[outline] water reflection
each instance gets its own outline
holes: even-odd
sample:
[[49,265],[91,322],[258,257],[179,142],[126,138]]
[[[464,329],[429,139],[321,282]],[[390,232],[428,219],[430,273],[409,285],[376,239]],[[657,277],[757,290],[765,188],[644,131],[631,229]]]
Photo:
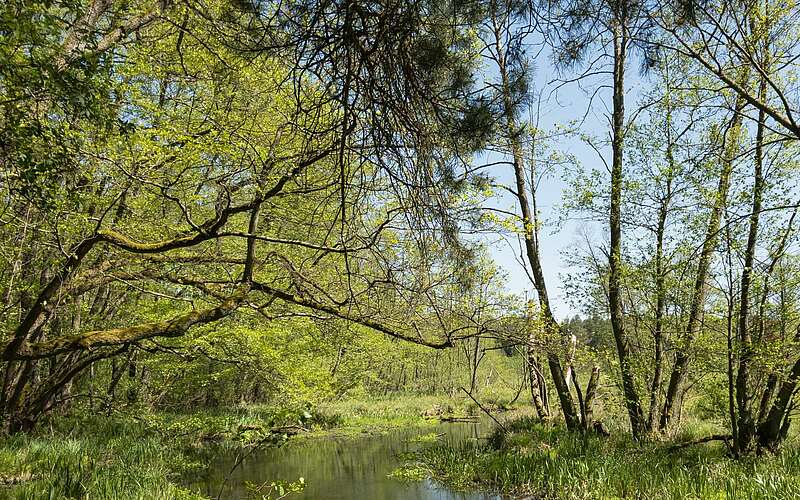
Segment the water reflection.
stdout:
[[[372,435],[359,438],[339,438],[299,440],[278,449],[272,449],[254,454],[244,461],[230,478],[221,498],[238,499],[249,499],[245,481],[260,484],[266,481],[294,481],[301,477],[305,477],[306,487],[303,493],[290,495],[290,499],[337,500],[499,500],[500,496],[482,493],[467,493],[452,491],[432,481],[407,482],[389,478],[388,474],[400,464],[399,454],[427,445],[412,442],[414,437],[433,433],[442,434],[439,439],[451,442],[473,442],[488,431],[489,424],[482,422],[442,424],[422,429],[405,429],[386,435]],[[218,457],[205,477],[196,478],[192,488],[211,497],[216,497],[223,480],[233,464],[234,456]]]

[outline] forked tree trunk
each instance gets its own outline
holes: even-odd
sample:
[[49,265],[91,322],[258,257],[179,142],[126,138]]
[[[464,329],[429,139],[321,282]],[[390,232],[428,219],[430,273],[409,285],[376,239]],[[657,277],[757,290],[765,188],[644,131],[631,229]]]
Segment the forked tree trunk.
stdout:
[[580,407],[581,417],[581,427],[583,431],[590,431],[594,429],[596,423],[594,419],[593,406],[597,393],[597,389],[599,381],[600,367],[594,366],[587,384],[585,394],[581,388],[577,372],[572,366],[572,382],[574,386]]

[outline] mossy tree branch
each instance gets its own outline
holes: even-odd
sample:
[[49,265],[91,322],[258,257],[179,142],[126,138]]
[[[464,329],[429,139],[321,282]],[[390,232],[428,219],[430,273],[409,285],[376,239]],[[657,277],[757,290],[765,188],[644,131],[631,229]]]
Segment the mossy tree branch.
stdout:
[[179,315],[164,321],[144,323],[130,327],[91,331],[47,341],[30,344],[23,344],[17,352],[6,350],[3,359],[7,361],[16,360],[27,360],[47,358],[60,354],[79,351],[87,351],[100,348],[128,344],[156,337],[178,337],[183,335],[193,326],[210,323],[226,317],[238,308],[245,301],[249,288],[241,287],[224,301],[213,307],[193,311]]

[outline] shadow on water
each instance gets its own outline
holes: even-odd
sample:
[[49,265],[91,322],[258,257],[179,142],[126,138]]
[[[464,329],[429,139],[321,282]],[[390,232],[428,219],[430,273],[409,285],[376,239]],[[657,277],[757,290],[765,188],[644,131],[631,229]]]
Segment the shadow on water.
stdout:
[[[251,498],[244,482],[260,484],[273,481],[295,481],[302,476],[307,484],[303,493],[293,494],[287,498],[299,500],[351,500],[358,499],[381,500],[500,500],[500,496],[486,493],[453,491],[430,480],[416,481],[402,481],[387,476],[401,464],[400,454],[412,451],[427,444],[414,442],[414,438],[434,433],[442,434],[438,440],[451,443],[474,442],[487,435],[491,428],[488,422],[473,423],[451,423],[422,428],[400,429],[385,435],[369,435],[353,438],[326,438],[299,440],[277,449],[268,449],[255,453],[246,459],[230,477],[221,498],[238,500]],[[191,482],[190,487],[214,499],[235,460],[235,454],[215,458],[207,473]]]

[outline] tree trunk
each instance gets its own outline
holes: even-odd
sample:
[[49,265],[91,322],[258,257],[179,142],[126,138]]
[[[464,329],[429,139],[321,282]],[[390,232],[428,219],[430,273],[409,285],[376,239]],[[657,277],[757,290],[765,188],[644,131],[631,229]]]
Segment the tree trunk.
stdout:
[[[527,370],[532,400],[538,416],[541,419],[545,419],[549,416],[541,396],[541,389],[540,384],[543,380],[541,375],[541,369],[535,355],[535,352],[532,346],[529,346],[527,350]],[[532,332],[531,337],[535,336]]]
[[[667,192],[659,211],[656,240],[655,276],[656,292],[656,304],[653,335],[654,347],[654,369],[650,389],[650,396],[647,426],[648,432],[656,431],[659,409],[659,393],[662,385],[663,353],[664,340],[663,336],[664,318],[666,306],[665,266],[663,260],[665,231],[668,208],[671,192],[672,173],[670,173],[667,182]],[[667,160],[672,164],[671,144],[668,144]]]
[[584,399],[584,404],[585,412],[583,416],[584,420],[584,428],[589,431],[594,425],[593,409],[594,399],[596,398],[598,383],[599,385],[600,367],[598,366],[594,366],[589,380],[587,386]]
[[[501,28],[497,23],[497,13],[494,11],[495,19],[494,33],[495,39],[496,61],[500,75],[503,98],[503,112],[505,119],[506,133],[511,151],[516,184],[516,196],[522,214],[523,232],[526,255],[530,266],[533,284],[537,292],[545,342],[552,338],[562,338],[563,334],[550,309],[549,299],[540,260],[537,232],[537,216],[531,205],[528,195],[523,147],[520,141],[520,130],[515,118],[513,101],[511,93],[511,84],[508,73],[505,48],[502,44]],[[564,377],[561,364],[557,354],[552,348],[548,347],[546,356],[550,372],[567,426],[572,431],[580,428],[580,418],[567,382]]]
[[728,412],[731,425],[731,434],[735,443],[738,439],[737,417],[736,410],[735,398],[734,371],[735,361],[734,357],[733,340],[735,336],[734,328],[734,307],[735,297],[733,271],[732,244],[729,225],[726,229],[726,243],[728,271],[728,282],[730,289],[727,299],[726,324],[727,356],[727,381],[728,403]]
[[[760,110],[757,125],[754,172],[754,185],[748,237],[744,258],[744,265],[741,278],[738,329],[740,345],[739,361],[736,382],[736,395],[738,418],[737,424],[738,432],[737,438],[734,444],[734,451],[738,454],[745,454],[752,449],[756,431],[756,424],[750,403],[751,395],[749,386],[751,365],[754,353],[751,332],[749,326],[749,308],[750,304],[749,295],[753,269],[764,186],[763,169],[763,142],[765,127],[765,113]],[[766,80],[762,77],[760,94],[764,97],[766,93]]]
[[[788,377],[782,382],[768,414],[765,420],[758,425],[757,432],[758,446],[772,451],[776,451],[786,434],[790,420],[789,415],[791,408],[791,404],[800,376],[800,358],[797,359],[789,373]],[[796,339],[800,340],[800,325],[798,327]]]
[[624,99],[624,74],[625,60],[628,42],[624,27],[618,25],[614,30],[614,71],[612,125],[612,145],[611,192],[609,225],[610,229],[609,276],[609,305],[612,328],[619,360],[622,379],[623,393],[633,436],[636,440],[641,437],[644,431],[644,419],[630,358],[630,344],[624,329],[621,282],[622,267],[621,242],[621,199],[623,175],[624,121],[625,114]]
[[743,98],[737,97],[734,112],[725,135],[727,145],[726,146],[715,198],[709,218],[705,236],[698,262],[685,334],[677,347],[676,356],[671,373],[659,426],[662,431],[667,429],[673,416],[674,406],[686,377],[690,360],[690,349],[694,339],[699,334],[707,290],[707,278],[716,245],[723,209],[726,205],[734,159],[739,149],[742,119],[742,112],[746,103]]

